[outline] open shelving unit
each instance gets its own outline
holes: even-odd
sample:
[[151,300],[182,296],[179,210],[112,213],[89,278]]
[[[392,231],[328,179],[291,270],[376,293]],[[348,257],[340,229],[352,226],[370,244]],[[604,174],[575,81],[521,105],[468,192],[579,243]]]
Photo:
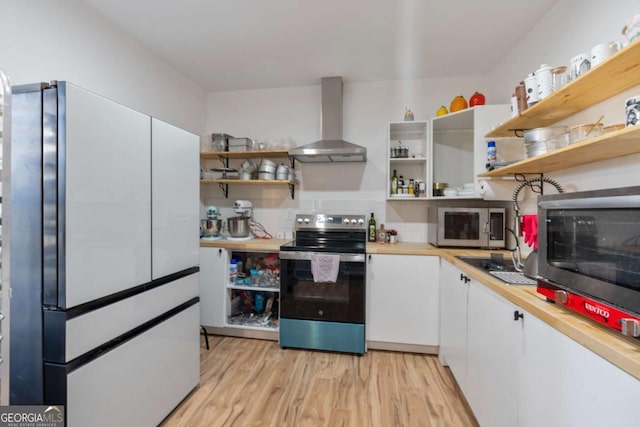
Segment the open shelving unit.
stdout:
[[[225,151],[221,152],[200,152],[200,160],[219,160],[222,164],[224,168],[228,168],[230,159],[276,158],[289,158],[290,162],[290,167],[293,169],[295,165],[294,159],[289,156],[288,150],[263,150],[259,151],[241,151],[229,152]],[[228,185],[261,185],[288,186],[290,191],[291,199],[294,199],[297,181],[285,180],[245,180],[224,178],[218,179],[200,179],[201,184],[218,184],[227,199],[228,195]]]
[[514,132],[529,129],[548,126],[577,113],[635,86],[640,85],[640,38],[622,49],[600,64],[561,88],[515,117],[510,119],[486,134],[487,138],[514,136]]
[[[531,107],[518,116],[512,118],[485,135],[487,138],[513,136],[516,131],[548,126],[640,84],[640,40],[636,40],[597,66]],[[539,156],[532,157],[489,172],[482,173],[478,177],[502,177],[523,174],[541,174],[591,163],[640,153],[640,124],[584,140]]]

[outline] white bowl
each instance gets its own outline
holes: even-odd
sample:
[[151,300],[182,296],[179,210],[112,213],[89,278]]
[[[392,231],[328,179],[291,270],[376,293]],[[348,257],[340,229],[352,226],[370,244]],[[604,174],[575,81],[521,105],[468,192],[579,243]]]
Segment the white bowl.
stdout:
[[445,197],[453,197],[458,195],[458,190],[456,189],[444,189],[443,193]]

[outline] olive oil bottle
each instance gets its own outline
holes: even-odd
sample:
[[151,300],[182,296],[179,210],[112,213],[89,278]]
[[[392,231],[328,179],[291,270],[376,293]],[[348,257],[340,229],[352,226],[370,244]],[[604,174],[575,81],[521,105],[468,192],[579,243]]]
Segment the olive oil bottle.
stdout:
[[371,242],[376,242],[376,237],[377,233],[376,226],[376,221],[374,217],[374,213],[372,211],[371,216],[369,221],[368,230],[368,241]]

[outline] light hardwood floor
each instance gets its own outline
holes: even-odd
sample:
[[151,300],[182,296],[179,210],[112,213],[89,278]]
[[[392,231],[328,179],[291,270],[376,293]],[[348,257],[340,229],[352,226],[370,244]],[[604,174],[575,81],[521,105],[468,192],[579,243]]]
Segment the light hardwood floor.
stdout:
[[422,426],[478,426],[462,400],[449,371],[442,367],[435,356],[371,350],[362,356],[325,352],[290,349],[282,350],[276,342],[241,338],[209,336],[211,350],[206,350],[202,340],[201,347],[201,384],[163,423],[163,427],[186,426],[331,426]]

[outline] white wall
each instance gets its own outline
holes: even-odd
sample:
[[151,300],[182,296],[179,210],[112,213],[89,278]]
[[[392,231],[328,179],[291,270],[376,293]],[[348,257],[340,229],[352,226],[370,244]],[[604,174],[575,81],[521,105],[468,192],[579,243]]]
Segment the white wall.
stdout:
[[55,80],[66,80],[121,103],[197,134],[201,134],[204,128],[206,107],[204,90],[158,58],[85,5],[77,0],[53,1],[24,0],[20,1],[0,0],[0,66],[9,76],[13,84],[19,84]]
[[[406,241],[426,241],[426,202],[386,202],[387,129],[389,121],[402,121],[406,106],[413,110],[416,120],[427,120],[434,115],[440,105],[449,105],[454,96],[461,94],[468,98],[477,90],[485,93],[490,104],[495,98],[487,89],[487,76],[460,78],[354,83],[344,82],[343,115],[344,122],[343,137],[348,141],[367,147],[367,163],[329,164],[296,164],[297,175],[302,184],[296,188],[295,200],[291,200],[287,189],[282,189],[230,186],[229,198],[225,200],[217,187],[203,187],[202,199],[203,205],[214,204],[221,207],[225,218],[234,215],[230,208],[237,198],[252,200],[255,207],[255,218],[274,234],[294,227],[287,214],[312,210],[325,210],[367,214],[374,212],[378,222],[399,230],[400,238]],[[208,100],[206,133],[223,132],[238,137],[247,137],[263,141],[290,141],[299,146],[320,139],[320,89],[318,76],[318,86],[209,93]],[[214,160],[204,163],[206,168],[220,166]],[[209,140],[203,139],[204,146]]]

